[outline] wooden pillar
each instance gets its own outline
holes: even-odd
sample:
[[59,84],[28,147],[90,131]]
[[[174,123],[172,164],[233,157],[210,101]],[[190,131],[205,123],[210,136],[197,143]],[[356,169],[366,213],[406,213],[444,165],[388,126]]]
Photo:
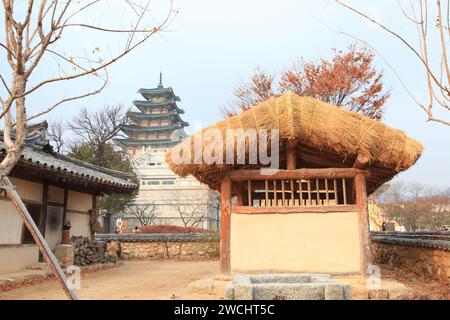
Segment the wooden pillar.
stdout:
[[94,230],[94,229],[98,222],[97,221],[98,217],[97,206],[97,194],[94,192],[92,195],[92,207],[90,219],[91,235],[91,239],[94,240],[95,238],[95,234],[96,230]]
[[63,211],[62,224],[62,244],[67,244],[69,243],[70,235],[70,230],[66,230],[65,226],[66,224],[67,217],[68,199],[68,189],[67,184],[64,189]]
[[68,199],[68,189],[67,184],[64,189],[64,195],[63,212],[63,231],[64,229],[64,224],[66,223],[67,217]]
[[297,152],[298,140],[291,140],[287,142],[287,169],[290,170],[295,170],[296,168],[297,156]]
[[221,219],[220,242],[220,268],[222,274],[231,274],[230,248],[230,238],[231,216],[231,181],[229,177],[225,176],[221,183]]
[[[45,240],[46,226],[47,217],[48,205],[48,183],[45,181],[43,184],[42,204],[41,209],[41,214],[39,224],[39,229],[41,233]],[[43,252],[39,252],[39,261],[42,262],[44,261],[44,257],[42,253]]]
[[368,203],[365,177],[363,172],[357,172],[355,178],[356,202],[358,209],[359,238],[360,240],[360,269],[362,278],[367,278],[367,269],[371,259],[370,244],[369,220],[368,213]]
[[45,239],[46,222],[47,218],[48,198],[48,183],[44,181],[43,185],[42,202],[41,210],[41,214],[39,222],[39,228],[41,232]]
[[237,201],[236,205],[239,206],[244,206],[244,194],[242,192],[238,192],[240,193],[237,193]]

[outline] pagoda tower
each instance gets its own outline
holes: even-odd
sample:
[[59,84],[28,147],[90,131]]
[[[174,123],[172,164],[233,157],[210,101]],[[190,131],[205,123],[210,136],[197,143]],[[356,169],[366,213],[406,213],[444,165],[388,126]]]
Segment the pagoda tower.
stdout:
[[164,149],[173,147],[187,136],[184,130],[189,124],[181,119],[181,115],[185,112],[176,105],[182,100],[174,94],[172,87],[164,88],[162,81],[162,74],[160,74],[160,81],[157,88],[149,89],[139,89],[138,93],[140,93],[145,100],[137,100],[133,101],[134,106],[141,112],[129,112],[128,114],[133,124],[124,126],[121,130],[129,137],[126,139],[117,139],[116,141],[126,146],[126,149],[134,155],[138,154],[142,148],[151,148]]
[[[157,209],[158,215],[153,223],[160,224],[169,224],[182,225],[191,220],[192,227],[209,228],[214,228],[218,222],[219,211],[217,194],[191,176],[179,177],[170,170],[164,158],[165,153],[188,136],[184,128],[190,125],[181,118],[185,111],[176,104],[182,100],[176,95],[171,87],[164,87],[162,83],[162,73],[157,88],[137,90],[144,99],[133,101],[133,105],[140,111],[131,111],[127,114],[133,123],[123,126],[121,130],[127,138],[116,138],[115,142],[123,147],[134,163],[140,183],[139,193],[135,200],[137,204],[147,204]],[[199,224],[197,217],[186,218],[190,210],[205,217]],[[129,227],[139,226],[139,222],[128,217]]]

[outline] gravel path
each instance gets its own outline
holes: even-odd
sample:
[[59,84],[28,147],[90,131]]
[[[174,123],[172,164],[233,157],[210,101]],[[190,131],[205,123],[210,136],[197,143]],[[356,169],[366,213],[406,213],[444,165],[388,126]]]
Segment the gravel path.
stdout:
[[[199,261],[191,262],[169,261],[127,261],[124,265],[117,268],[88,273],[82,276],[81,289],[76,291],[80,299],[142,299],[146,300],[157,299],[199,299],[213,299],[213,296],[188,293],[187,286],[191,282],[219,273],[219,261]],[[47,300],[56,299],[66,299],[65,295],[55,280],[45,282],[30,286],[26,286],[5,292],[0,292],[0,299],[8,299],[12,300],[21,299],[43,299]]]

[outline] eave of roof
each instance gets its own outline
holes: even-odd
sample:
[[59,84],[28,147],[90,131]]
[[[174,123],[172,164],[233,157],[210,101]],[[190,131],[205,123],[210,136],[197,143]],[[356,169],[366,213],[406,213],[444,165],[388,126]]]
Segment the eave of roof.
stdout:
[[[227,137],[226,133],[227,129],[258,129],[275,130],[279,131],[280,149],[280,157],[285,155],[287,141],[298,140],[297,154],[300,167],[307,168],[340,167],[352,167],[357,156],[366,156],[369,160],[369,168],[370,176],[367,180],[368,192],[372,192],[381,184],[391,179],[398,173],[412,166],[421,155],[423,148],[421,143],[410,138],[403,132],[354,112],[342,109],[310,97],[301,97],[292,92],[288,92],[279,97],[268,100],[238,115],[217,123],[196,133],[193,138],[186,140],[175,148],[180,151],[190,149],[192,153],[202,151],[205,146],[195,144],[195,137],[201,135],[210,128],[221,131],[222,141],[226,141]],[[241,168],[246,165],[191,163],[173,163],[169,151],[166,155],[166,160],[173,171],[180,176],[192,175],[202,182],[215,189],[219,187],[221,177],[229,171]],[[262,164],[256,164],[253,169],[261,168]],[[229,155],[224,155],[224,159]]]
[[142,119],[155,119],[164,118],[175,117],[181,120],[181,117],[180,117],[178,112],[174,111],[169,111],[171,112],[161,113],[153,113],[147,114],[149,113],[133,112],[128,112],[128,116],[131,118]]
[[182,128],[186,126],[186,123],[182,122],[181,122],[170,125],[152,126],[145,126],[131,125],[123,126],[121,130],[126,133],[127,132],[138,132],[142,133],[149,132],[164,132],[171,131]]
[[134,145],[153,144],[164,144],[171,143],[176,144],[180,142],[178,141],[174,141],[170,139],[149,139],[141,140],[126,138],[116,138],[118,139],[114,139],[114,141],[120,144],[130,145]]
[[138,100],[136,100],[132,102],[134,106],[140,110],[140,111],[144,112],[145,110],[159,108],[166,106],[173,107],[173,109],[177,111],[176,112],[180,114],[184,114],[185,112],[183,109],[179,108],[175,102],[154,102]]
[[142,88],[138,90],[138,94],[139,92],[144,98],[156,96],[161,95],[169,95],[175,99],[177,101],[181,101],[181,99],[177,96],[175,95],[173,89],[170,87],[166,87],[168,88],[160,88],[146,89]]
[[[134,183],[127,180],[132,178],[131,174],[121,172],[100,167],[75,159],[59,154],[50,154],[50,153],[25,147],[13,175],[18,175],[24,179],[40,177],[49,181],[65,181],[64,183],[70,186],[83,185],[100,193],[121,193],[128,194],[133,192],[139,187]],[[2,144],[0,144],[0,157],[4,156],[6,151]],[[23,170],[17,170],[19,167],[28,168],[34,168],[33,171],[27,169]]]

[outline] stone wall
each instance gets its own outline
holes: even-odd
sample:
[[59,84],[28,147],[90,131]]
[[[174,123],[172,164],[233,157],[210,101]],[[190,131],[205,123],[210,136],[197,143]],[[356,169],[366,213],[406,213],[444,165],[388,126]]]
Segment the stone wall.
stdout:
[[402,268],[420,275],[425,275],[450,284],[450,251],[448,246],[450,243],[446,243],[446,240],[438,240],[440,241],[425,239],[419,236],[413,239],[406,236],[396,235],[391,234],[385,235],[378,234],[372,235],[372,247],[373,263],[388,265],[398,268]]
[[128,234],[118,235],[106,234],[96,235],[96,240],[120,242],[120,258],[125,260],[132,259],[142,259],[159,260],[164,259],[187,260],[206,260],[218,258],[220,254],[220,244],[218,234],[203,233],[193,234]]

